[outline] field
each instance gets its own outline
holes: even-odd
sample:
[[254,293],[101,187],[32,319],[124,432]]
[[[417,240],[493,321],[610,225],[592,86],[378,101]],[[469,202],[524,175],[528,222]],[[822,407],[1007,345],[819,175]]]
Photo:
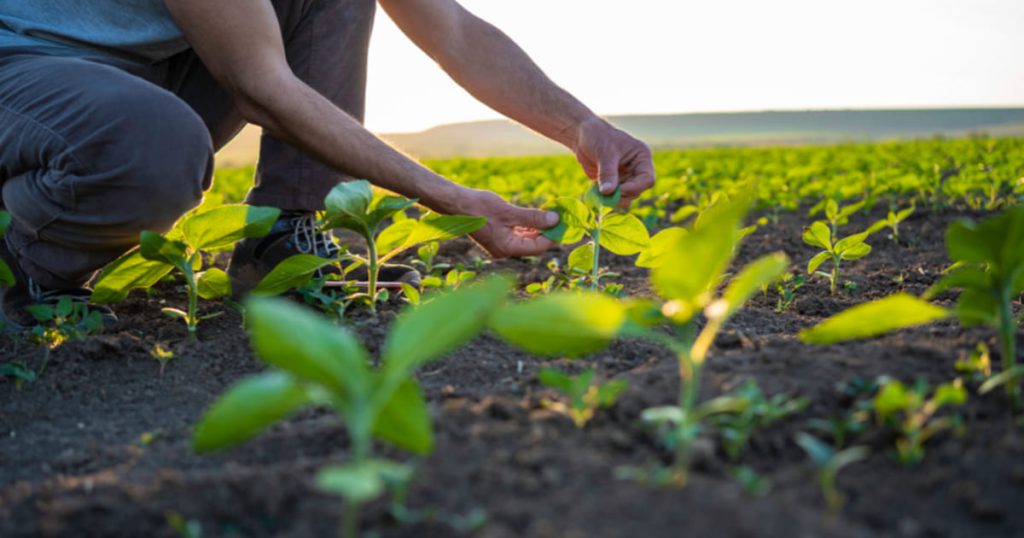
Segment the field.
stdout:
[[[393,260],[434,264],[442,290],[423,289],[419,307],[394,290],[371,308],[357,300],[345,301],[341,324],[380,362],[379,378],[402,360],[397,336],[417,322],[433,328],[403,347],[408,355],[426,354],[432,339],[452,338],[452,345],[410,363],[425,404],[412,397],[388,436],[375,429],[373,445],[360,445],[356,385],[295,366],[320,355],[302,352],[302,337],[275,363],[271,342],[254,354],[238,303],[225,299],[198,300],[196,337],[160,308],[188,309],[183,277],[168,272],[114,304],[119,324],[100,336],[67,330],[60,337],[6,333],[0,337],[5,377],[0,382],[0,536],[332,536],[351,523],[359,506],[359,535],[396,537],[701,536],[971,537],[1024,536],[1024,433],[1008,390],[979,390],[1016,363],[1002,335],[1018,343],[1019,288],[1013,287],[1010,328],[965,322],[958,290],[939,291],[929,302],[943,312],[909,328],[885,330],[883,316],[864,316],[858,327],[878,327],[875,337],[820,345],[798,335],[837,313],[901,292],[920,298],[948,272],[947,233],[960,220],[1013,214],[1024,192],[1024,138],[970,138],[814,147],[711,149],[656,152],[657,185],[629,212],[656,240],[647,242],[614,227],[628,218],[607,213],[597,281],[571,241],[538,258],[491,261],[465,236],[442,240],[434,259],[413,247]],[[197,455],[194,436],[219,434],[201,426],[208,408],[246,376],[276,371],[321,405],[296,412],[231,450]],[[461,183],[491,190],[522,204],[575,208],[587,181],[571,157],[431,160],[428,166]],[[566,413],[572,399],[538,379],[550,367],[573,375],[592,369],[598,383],[626,381],[629,385],[578,428]],[[808,275],[807,263],[822,250],[805,237],[814,221],[827,221],[834,237],[856,236],[873,247],[848,250],[837,275],[828,261]],[[251,169],[220,169],[205,210],[240,201],[251,179]],[[281,303],[246,303],[253,339],[273,332]],[[227,432],[271,413],[270,397],[253,399],[222,424]],[[513,300],[482,307],[491,275],[514,275]],[[1024,234],[1023,221],[1001,236],[991,227],[977,244],[1003,240],[1011,259]],[[749,277],[749,301],[717,292]],[[846,451],[848,462],[811,450],[802,434],[812,434],[825,452]],[[458,339],[430,323],[471,324],[479,320]],[[227,245],[199,258],[223,269]],[[657,231],[676,227],[688,230],[659,247]],[[911,207],[896,228],[874,224]],[[696,274],[707,274],[690,297],[681,291]],[[315,315],[323,324],[339,311],[335,302]],[[348,466],[328,481],[319,470],[342,463]],[[709,335],[706,359],[696,351],[702,341],[685,335]],[[949,389],[940,403],[929,389],[945,384]],[[412,321],[417,310],[447,314]],[[991,261],[977,270],[993,276],[999,264]],[[601,200],[588,199],[586,207],[602,215]],[[829,465],[837,472],[834,491],[827,486]],[[367,372],[367,391],[384,385]],[[760,273],[742,269],[760,259]],[[726,275],[709,267],[721,259]],[[923,453],[909,450],[916,435]],[[410,476],[392,480],[395,468]],[[690,402],[679,387],[692,387]]]

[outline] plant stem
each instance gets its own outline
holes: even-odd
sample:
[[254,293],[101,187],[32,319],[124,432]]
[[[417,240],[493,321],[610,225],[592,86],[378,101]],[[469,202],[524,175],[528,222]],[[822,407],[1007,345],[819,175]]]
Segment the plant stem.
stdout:
[[345,502],[344,520],[341,534],[342,538],[358,538],[359,518],[361,504],[353,501],[347,500]]
[[368,253],[368,287],[367,291],[370,298],[370,304],[371,312],[376,313],[377,288],[378,272],[378,257],[377,246],[373,237],[368,235],[367,239]]
[[197,298],[198,294],[197,285],[194,273],[192,270],[192,257],[187,260],[188,265],[184,273],[187,285],[188,307],[186,322],[189,341],[193,342],[196,340],[197,314]]
[[597,224],[592,234],[593,244],[593,265],[591,275],[591,289],[597,289],[598,283],[599,262],[600,244],[600,237],[603,219],[602,208],[598,207],[596,219]]
[[[1013,317],[1009,289],[1005,289],[1000,293],[999,304],[1000,313],[999,336],[1001,347],[1002,363],[1003,371],[1009,371],[1016,365],[1015,323]],[[1006,386],[1006,392],[1014,413],[1019,413],[1020,409],[1020,383],[1018,379],[1014,378],[1007,381]]]
[[833,256],[833,263],[832,276],[830,280],[830,294],[834,296],[836,292],[836,284],[838,280],[839,276],[839,270],[840,262],[841,258],[837,256]]

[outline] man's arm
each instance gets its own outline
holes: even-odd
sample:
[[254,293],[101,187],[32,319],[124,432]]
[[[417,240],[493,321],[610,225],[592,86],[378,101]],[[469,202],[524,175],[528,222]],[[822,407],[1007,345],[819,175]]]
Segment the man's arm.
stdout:
[[354,119],[296,77],[288,66],[276,15],[269,0],[166,0],[167,6],[188,40],[211,73],[233,97],[246,119],[339,170],[354,176],[368,179],[378,186],[420,200],[422,204],[440,213],[480,215],[488,218],[488,224],[473,236],[495,257],[537,254],[549,248],[553,243],[536,233],[522,232],[519,227],[545,228],[557,224],[557,216],[547,212],[515,207],[492,193],[458,186],[403,155],[365,129]]
[[468,12],[454,0],[378,0],[383,8],[408,37],[433,59],[459,84],[479,100],[505,115],[564,145],[573,150],[588,176],[599,182],[602,192],[609,195],[618,184],[622,187],[624,206],[628,204],[654,183],[654,173],[650,150],[646,145],[604,121],[567,92],[552,82],[516,44],[498,29]]

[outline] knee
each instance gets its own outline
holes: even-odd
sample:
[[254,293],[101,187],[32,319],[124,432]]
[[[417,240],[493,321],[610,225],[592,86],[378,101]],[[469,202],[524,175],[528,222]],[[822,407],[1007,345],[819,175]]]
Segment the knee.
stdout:
[[131,228],[165,232],[183,214],[200,203],[204,190],[209,187],[212,177],[214,152],[209,133],[200,117],[185,103],[168,92],[155,92],[144,94],[124,94],[116,96],[121,104],[116,118],[98,136],[104,147],[93,161],[107,181],[107,185],[97,186],[102,196],[111,195],[123,209],[123,221],[119,224]]

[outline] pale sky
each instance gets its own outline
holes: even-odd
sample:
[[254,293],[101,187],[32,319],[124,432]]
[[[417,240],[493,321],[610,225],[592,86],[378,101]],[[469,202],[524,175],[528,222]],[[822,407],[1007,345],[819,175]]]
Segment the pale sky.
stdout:
[[[503,30],[527,52],[554,81],[571,92],[599,114],[696,112],[776,109],[1024,105],[1024,0],[461,0],[464,7]],[[367,126],[377,132],[416,131],[444,123],[501,117],[469,96],[402,35],[379,9],[370,54]]]

